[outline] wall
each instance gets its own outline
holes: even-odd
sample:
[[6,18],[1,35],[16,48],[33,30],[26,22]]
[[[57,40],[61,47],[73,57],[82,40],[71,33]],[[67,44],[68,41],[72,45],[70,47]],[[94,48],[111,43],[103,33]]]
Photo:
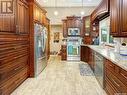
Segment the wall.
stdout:
[[[50,52],[55,52],[53,51],[58,52],[59,52],[61,48],[61,42],[63,38],[62,27],[62,25],[51,25],[51,29],[50,36],[51,37],[50,44]],[[59,32],[60,37],[58,38],[60,38],[59,43],[54,43],[54,34],[55,32]]]
[[121,44],[124,43],[126,43],[127,45],[127,38],[115,38],[115,40],[119,41]]

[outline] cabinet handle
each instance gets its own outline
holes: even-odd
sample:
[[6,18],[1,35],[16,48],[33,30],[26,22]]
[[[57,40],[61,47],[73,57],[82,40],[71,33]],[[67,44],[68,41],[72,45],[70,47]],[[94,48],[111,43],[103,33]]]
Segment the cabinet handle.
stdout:
[[12,49],[16,50],[18,48],[15,47]]
[[115,84],[119,87],[120,87],[120,86],[116,81],[112,79],[112,80],[114,83]]
[[120,73],[123,77],[127,79],[127,75],[126,77],[123,73]]
[[19,34],[19,27],[20,26],[16,25],[16,34]]
[[110,64],[109,65],[110,67],[114,67]]
[[19,57],[14,57],[14,59],[17,59]]
[[19,69],[20,68],[16,68],[14,69],[15,71]]

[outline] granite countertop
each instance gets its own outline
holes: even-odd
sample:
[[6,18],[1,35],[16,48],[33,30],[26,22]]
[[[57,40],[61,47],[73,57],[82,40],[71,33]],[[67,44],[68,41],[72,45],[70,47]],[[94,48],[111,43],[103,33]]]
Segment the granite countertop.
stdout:
[[119,66],[125,70],[127,71],[127,56],[123,56],[118,53],[114,52],[114,49],[109,47],[105,47],[93,45],[84,45],[86,44],[80,46],[87,46],[98,53],[105,57],[105,58],[109,60],[115,64]]

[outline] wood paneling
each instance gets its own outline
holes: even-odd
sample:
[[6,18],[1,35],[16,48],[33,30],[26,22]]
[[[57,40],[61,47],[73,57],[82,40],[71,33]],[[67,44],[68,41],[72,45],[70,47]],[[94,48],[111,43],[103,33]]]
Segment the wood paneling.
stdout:
[[[14,0],[14,9],[15,9],[13,14],[6,14],[6,16],[1,14],[0,17],[0,27],[2,27],[0,33],[0,95],[10,95],[12,91],[18,87],[29,75],[29,38],[29,8],[27,3],[25,0],[23,1],[18,0],[16,1]],[[23,35],[26,34],[28,35]]]

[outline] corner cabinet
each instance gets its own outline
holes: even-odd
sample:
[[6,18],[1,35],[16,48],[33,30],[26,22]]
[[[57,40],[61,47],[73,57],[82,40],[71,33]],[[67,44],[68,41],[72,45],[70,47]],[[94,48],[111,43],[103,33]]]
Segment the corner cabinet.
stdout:
[[127,36],[127,0],[110,0],[110,5],[111,3],[110,10],[110,14],[111,18],[110,16],[111,20],[111,29],[110,34],[117,37],[123,37]]

